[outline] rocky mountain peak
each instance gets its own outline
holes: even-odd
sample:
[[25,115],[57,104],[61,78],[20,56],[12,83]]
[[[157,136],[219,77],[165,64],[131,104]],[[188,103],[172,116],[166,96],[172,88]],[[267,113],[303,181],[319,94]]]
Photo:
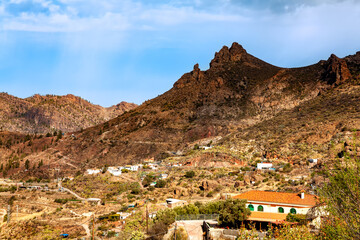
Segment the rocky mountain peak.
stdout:
[[220,51],[215,53],[215,57],[214,58],[211,62],[210,64],[210,68],[220,66],[228,62],[234,62],[241,61],[247,54],[246,50],[239,44],[235,41],[229,49],[226,45]]
[[329,84],[334,85],[339,85],[339,84],[344,82],[352,77],[346,62],[344,59],[339,58],[334,54],[332,54],[329,59],[325,62],[325,66],[326,70],[325,75],[325,79]]

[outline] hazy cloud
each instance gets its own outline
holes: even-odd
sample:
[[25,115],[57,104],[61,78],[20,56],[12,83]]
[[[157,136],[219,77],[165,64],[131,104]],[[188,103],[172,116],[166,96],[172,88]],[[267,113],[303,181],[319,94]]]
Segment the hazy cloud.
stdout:
[[170,26],[182,24],[186,24],[190,22],[233,22],[250,20],[257,21],[258,18],[265,18],[274,14],[281,14],[295,12],[299,9],[310,8],[315,8],[320,5],[327,6],[347,2],[359,6],[355,1],[336,0],[269,0],[265,1],[261,0],[205,0],[187,1],[169,0],[165,1],[149,0],[145,1],[135,0],[57,0],[6,0],[0,7],[0,13],[4,16],[0,19],[3,30],[27,31],[62,32],[99,30],[99,28],[118,31],[138,29],[149,30],[153,30],[163,26]]

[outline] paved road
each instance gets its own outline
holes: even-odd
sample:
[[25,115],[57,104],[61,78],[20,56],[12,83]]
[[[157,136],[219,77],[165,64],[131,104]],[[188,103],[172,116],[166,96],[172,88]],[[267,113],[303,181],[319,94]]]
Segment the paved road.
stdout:
[[[203,233],[202,228],[203,220],[192,220],[190,221],[177,221],[178,226],[180,226],[184,227],[188,235],[190,240],[203,240]],[[206,221],[214,224],[218,223],[215,221]]]

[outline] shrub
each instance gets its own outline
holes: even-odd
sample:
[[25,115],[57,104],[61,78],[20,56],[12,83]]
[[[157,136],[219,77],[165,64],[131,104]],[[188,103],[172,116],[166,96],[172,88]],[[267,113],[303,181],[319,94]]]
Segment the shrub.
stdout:
[[213,191],[211,191],[207,193],[206,197],[213,197]]
[[292,167],[291,167],[290,163],[287,163],[283,168],[283,172],[286,173],[288,173],[292,171]]
[[228,227],[238,228],[240,227],[242,222],[248,218],[250,214],[250,210],[245,206],[246,201],[237,199],[230,199],[226,200],[221,202],[221,203],[219,215],[219,224],[223,226]]
[[64,204],[68,202],[70,200],[68,199],[55,199],[54,201],[57,203]]
[[321,232],[325,239],[358,239],[360,235],[360,207],[359,209],[360,201],[360,161],[352,157],[345,156],[344,160],[337,163],[330,168],[335,170],[333,171],[326,172],[326,175],[329,176],[329,182],[320,190],[320,194],[325,202],[326,210],[329,214],[325,219],[326,224],[322,224]]
[[158,180],[155,186],[157,188],[164,188],[166,185],[166,181],[161,179],[159,180]]
[[185,173],[185,177],[188,178],[193,178],[195,176],[195,172],[193,171],[188,171]]
[[286,217],[286,221],[290,222],[294,222],[299,223],[303,225],[306,224],[307,219],[306,216],[307,215],[301,214],[293,214],[289,213]]

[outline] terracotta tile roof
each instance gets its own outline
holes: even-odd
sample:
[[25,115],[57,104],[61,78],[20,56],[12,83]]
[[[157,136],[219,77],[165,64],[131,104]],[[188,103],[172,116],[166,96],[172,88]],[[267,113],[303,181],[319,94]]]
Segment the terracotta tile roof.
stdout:
[[294,193],[276,192],[262,191],[252,190],[254,191],[249,191],[235,196],[232,198],[241,199],[245,199],[249,202],[254,201],[267,202],[276,203],[291,204],[298,205],[315,206],[317,202],[317,196],[309,194],[305,194],[305,195],[304,199],[301,199],[300,194]]
[[260,221],[277,223],[284,222],[286,219],[287,214],[285,213],[278,213],[260,212],[254,212],[256,211],[250,213],[252,214],[249,216],[248,220],[255,221]]

